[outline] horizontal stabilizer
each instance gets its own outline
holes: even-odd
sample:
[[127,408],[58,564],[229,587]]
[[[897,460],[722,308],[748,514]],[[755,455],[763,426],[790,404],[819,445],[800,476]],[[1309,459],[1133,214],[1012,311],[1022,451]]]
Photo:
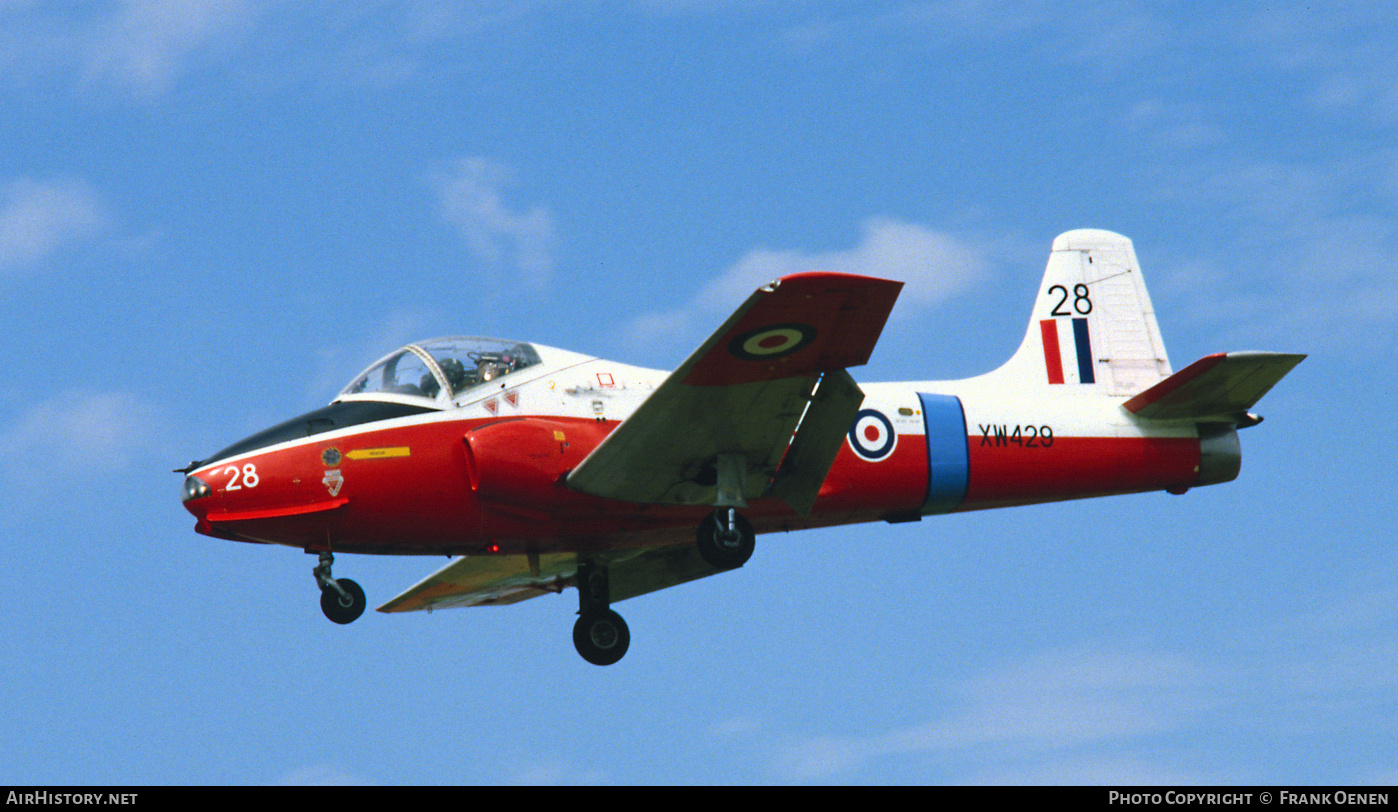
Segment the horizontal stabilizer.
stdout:
[[1140,417],[1161,420],[1177,420],[1247,422],[1247,411],[1293,368],[1304,359],[1306,355],[1262,352],[1234,352],[1206,356],[1125,402],[1123,407]]

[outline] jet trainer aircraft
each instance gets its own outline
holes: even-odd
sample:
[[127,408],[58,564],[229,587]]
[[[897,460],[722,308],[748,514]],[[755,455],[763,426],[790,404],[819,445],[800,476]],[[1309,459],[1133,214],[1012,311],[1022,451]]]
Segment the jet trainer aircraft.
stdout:
[[837,273],[788,275],[757,290],[673,373],[645,369],[530,343],[459,337],[411,343],[369,366],[328,406],[267,429],[185,468],[183,500],[201,534],[228,540],[285,545],[320,554],[314,572],[326,617],[341,625],[358,619],[367,604],[358,583],[331,575],[334,552],[458,557],[378,608],[383,613],[511,603],[576,586],[580,599],[573,643],[588,663],[612,665],[626,653],[631,633],[611,603],[740,567],[753,555],[756,534],[871,521],[904,522],[935,514],[1155,490],[1175,493],[1236,478],[1242,457],[1236,431],[1262,421],[1248,410],[1305,355],[1254,352],[1215,353],[1173,373],[1131,242],[1117,233],[1084,229],[1061,234],[1054,243],[1022,345],[1005,366],[966,380],[857,384],[846,369],[866,363],[903,285],[899,282]]

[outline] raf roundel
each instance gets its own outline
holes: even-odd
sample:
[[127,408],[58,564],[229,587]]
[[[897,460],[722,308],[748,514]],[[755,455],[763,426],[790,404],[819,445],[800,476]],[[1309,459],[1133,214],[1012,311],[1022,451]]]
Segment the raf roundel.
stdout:
[[848,434],[850,444],[856,455],[867,461],[880,461],[888,457],[896,447],[897,435],[889,418],[877,410],[866,409],[859,412]]
[[797,323],[788,323],[769,326],[745,332],[734,338],[729,345],[729,350],[732,355],[744,360],[767,360],[795,353],[815,340],[818,332],[813,326]]

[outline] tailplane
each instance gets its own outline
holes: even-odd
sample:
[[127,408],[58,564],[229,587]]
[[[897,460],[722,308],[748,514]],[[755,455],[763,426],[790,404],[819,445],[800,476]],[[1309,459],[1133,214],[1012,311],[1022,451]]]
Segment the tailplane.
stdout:
[[1262,420],[1247,411],[1306,356],[1299,354],[1252,352],[1234,352],[1207,356],[1123,403],[1124,408],[1140,417],[1150,419],[1232,423],[1245,428]]

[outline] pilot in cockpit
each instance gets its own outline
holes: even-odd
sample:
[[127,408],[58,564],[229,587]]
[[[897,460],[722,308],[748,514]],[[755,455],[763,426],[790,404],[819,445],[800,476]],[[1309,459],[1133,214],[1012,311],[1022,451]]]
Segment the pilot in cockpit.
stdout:
[[[449,386],[449,391],[454,395],[459,394],[478,383],[473,379],[475,372],[468,373],[461,361],[454,358],[448,358],[440,361],[438,366],[446,379]],[[435,375],[430,372],[422,376],[420,387],[424,395],[430,398],[436,398],[440,391],[440,385]]]
[[506,374],[520,367],[520,360],[518,356],[509,352],[494,353],[490,352],[483,352],[474,356],[477,364],[477,370],[482,382],[493,380]]
[[453,392],[459,394],[474,385],[476,381],[471,380],[470,376],[461,361],[455,358],[447,358],[439,362],[439,367],[445,376],[450,387]]

